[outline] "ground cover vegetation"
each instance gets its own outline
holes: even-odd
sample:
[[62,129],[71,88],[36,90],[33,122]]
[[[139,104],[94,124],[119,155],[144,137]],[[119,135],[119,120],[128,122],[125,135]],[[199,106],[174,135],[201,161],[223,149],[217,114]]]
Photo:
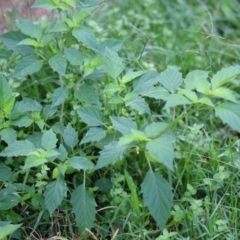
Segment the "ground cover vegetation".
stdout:
[[240,126],[239,80],[240,74],[239,55],[239,18],[237,10],[238,1],[159,1],[149,0],[143,1],[55,0],[38,0],[31,6],[53,11],[51,19],[35,21],[29,19],[17,18],[12,29],[0,36],[0,144],[0,239],[155,239],[159,240],[176,239],[239,239],[239,216]]

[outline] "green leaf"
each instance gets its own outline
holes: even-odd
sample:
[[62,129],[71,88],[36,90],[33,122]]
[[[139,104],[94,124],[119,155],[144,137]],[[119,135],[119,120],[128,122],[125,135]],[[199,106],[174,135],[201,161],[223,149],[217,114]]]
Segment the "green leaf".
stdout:
[[78,228],[79,226],[80,231],[84,231],[86,228],[90,229],[94,226],[93,225],[95,219],[96,211],[96,203],[95,201],[87,190],[86,190],[84,185],[80,185],[77,189],[75,189],[73,193],[70,201],[72,205],[72,212],[75,214],[75,218],[77,222]]
[[195,102],[199,99],[198,98],[197,94],[193,91],[189,89],[179,89],[179,93],[182,94],[184,94],[187,98],[193,102]]
[[178,71],[174,69],[168,68],[165,71],[160,74],[160,78],[159,81],[165,88],[171,92],[173,92],[177,90],[181,85],[183,81],[182,76],[182,74]]
[[15,98],[13,94],[9,84],[5,77],[0,72],[0,117],[4,116],[4,117],[9,115],[12,110],[15,100]]
[[80,51],[79,51],[75,49],[69,49],[65,48],[64,51],[66,59],[73,65],[81,65],[83,61],[83,57]]
[[24,19],[17,19],[16,22],[17,27],[19,28],[22,33],[26,35],[32,37],[30,38],[35,38],[39,43],[42,33],[42,31],[40,27],[32,22],[32,21]]
[[73,149],[78,143],[79,139],[78,141],[78,132],[72,127],[70,123],[68,123],[68,124],[64,131],[62,137],[63,135],[64,142],[66,145]]
[[139,71],[135,72],[129,72],[124,75],[121,80],[122,83],[126,83],[131,81],[136,78],[144,74],[145,73],[147,72],[145,71]]
[[25,127],[29,127],[34,121],[33,117],[31,115],[25,114],[27,115],[23,115],[16,119],[11,120],[10,122],[11,126]]
[[91,49],[98,52],[98,48],[99,44],[96,39],[94,34],[90,29],[85,27],[80,27],[82,28],[74,28],[72,32],[72,35],[80,42],[81,42],[86,46]]
[[85,107],[82,107],[77,110],[78,115],[81,117],[82,121],[86,123],[89,126],[98,126],[103,125],[102,117],[100,111],[96,108],[89,106]]
[[20,60],[15,68],[13,77],[18,78],[33,74],[33,73],[37,72],[41,69],[42,65],[42,60],[38,60],[36,57],[32,56],[28,56],[26,57],[25,57]]
[[214,107],[214,105],[210,99],[206,97],[202,98],[201,98],[196,102],[198,103],[202,103],[207,105],[211,107]]
[[74,98],[80,101],[81,102],[89,103],[90,104],[94,104],[98,105],[99,103],[99,99],[98,94],[93,87],[90,86],[86,84],[84,84],[82,85],[74,91]]
[[58,179],[54,181],[49,183],[46,187],[46,189],[44,193],[46,207],[50,214],[52,214],[61,203],[64,197],[66,197],[66,194],[68,189],[66,184],[64,180],[60,178],[58,178]]
[[54,1],[52,0],[36,0],[35,3],[30,7],[32,8],[36,8],[51,9],[55,9],[59,7],[54,3]]
[[156,159],[159,163],[163,163],[167,168],[173,171],[173,160],[175,155],[173,145],[169,136],[165,135],[163,135],[158,138],[151,141],[147,142],[146,146],[146,150],[148,150],[151,156]]
[[25,141],[16,141],[11,143],[4,151],[0,153],[0,156],[14,157],[21,156],[25,156],[29,153],[35,150],[35,146],[29,141],[27,140],[23,140]]
[[53,27],[50,31],[51,32],[64,32],[69,30],[69,28],[66,23],[55,23]]
[[18,45],[18,43],[26,38],[27,36],[23,34],[19,31],[10,31],[12,32],[8,32],[0,36],[1,41],[2,41],[7,48],[14,51],[16,53],[28,54],[33,53],[34,49],[31,47],[22,45]]
[[80,11],[75,11],[72,18],[74,25],[77,26],[84,20],[89,16],[93,13],[92,12],[97,8],[93,7],[83,7],[85,8],[81,8]]
[[238,102],[235,96],[233,91],[227,88],[226,88],[220,87],[222,88],[218,88],[213,91],[212,92],[213,95],[216,96],[220,97],[225,99],[236,103]]
[[13,187],[13,186],[9,186],[0,190],[0,211],[7,210],[8,210],[18,205],[21,200],[21,198],[18,194],[16,188]]
[[40,46],[38,42],[32,39],[28,38],[26,39],[25,39],[18,43],[18,45],[26,45],[30,46],[39,47]]
[[201,81],[196,81],[195,85],[196,83],[195,87],[198,92],[206,94],[210,91],[211,91],[211,85],[207,79],[201,79]]
[[94,168],[94,164],[85,157],[79,157],[75,156],[70,159],[70,163],[73,168],[79,170],[90,170]]
[[[137,96],[132,96],[134,97],[130,98],[125,102],[126,106],[128,106],[134,110],[138,111],[141,114],[146,113],[150,115],[151,113],[151,111],[146,101],[142,98]],[[126,94],[125,98],[125,100],[127,96]]]
[[212,89],[214,90],[219,87],[228,82],[232,79],[236,77],[236,76],[240,74],[240,66],[238,65],[234,66],[233,66],[226,68],[224,68],[219,71],[214,75],[213,76],[211,80],[212,85]]
[[46,131],[43,135],[41,139],[41,146],[46,150],[50,150],[56,148],[56,144],[58,140],[56,137],[55,133],[54,133],[51,128],[50,130]]
[[105,67],[107,72],[113,79],[117,79],[117,78],[119,75],[124,69],[124,65],[122,60],[118,55],[117,53],[113,51],[106,47],[106,50],[104,55],[104,59]]
[[96,168],[98,169],[106,166],[110,164],[114,164],[118,161],[122,159],[124,153],[127,148],[127,146],[125,145],[119,145],[118,142],[114,142],[114,141],[104,147],[104,149],[100,152],[100,156],[97,162]]
[[66,68],[67,64],[65,59],[62,55],[58,54],[55,55],[48,60],[48,62],[51,68],[60,75],[64,76],[66,71]]
[[225,102],[215,107],[216,115],[217,116],[225,123],[227,123],[232,129],[237,131],[240,132],[240,104],[238,104],[230,102]]
[[107,133],[106,130],[105,130],[101,128],[90,128],[88,132],[85,135],[81,141],[80,144],[82,144],[90,142],[97,142],[106,137]]
[[40,112],[42,109],[42,107],[40,103],[33,99],[25,97],[23,97],[23,100],[19,102],[17,102],[14,108],[14,112],[15,110],[15,109],[19,112],[25,113],[28,112]]
[[191,102],[185,97],[179,94],[171,94],[168,99],[163,109],[166,109],[172,107],[179,106],[177,105],[182,105],[191,104]]
[[15,180],[15,177],[10,167],[9,167],[3,163],[0,163],[0,182],[10,182]]
[[21,227],[22,224],[8,224],[4,226],[0,226],[0,239],[4,239],[7,236],[11,234],[17,230],[17,229]]
[[167,100],[170,95],[168,91],[165,88],[161,87],[156,87],[152,86],[148,88],[147,88],[139,94],[143,95],[141,96],[145,96],[147,97],[156,99]]
[[[25,161],[24,168],[23,168],[24,170],[29,169],[31,168],[40,166],[49,161],[45,158],[46,157],[41,156],[40,157],[38,152],[33,152],[29,154],[32,154],[28,156]],[[38,153],[38,155],[36,155],[34,154]]]
[[52,96],[52,101],[51,108],[55,108],[53,107],[58,106],[62,104],[63,104],[68,97],[68,91],[66,87],[60,87],[56,89],[55,89]]
[[153,122],[146,126],[146,129],[145,127],[144,131],[147,137],[154,138],[157,136],[163,131],[167,128],[168,124],[164,122],[156,122],[158,123]]
[[60,145],[58,149],[58,151],[60,154],[58,157],[58,159],[62,161],[66,160],[66,159],[68,155],[68,153],[65,147],[61,144]]
[[197,88],[196,87],[198,83],[198,82],[205,81],[207,80],[209,72],[206,71],[196,70],[194,71],[193,71],[187,74],[187,75],[184,81],[185,85],[185,89],[193,90]]
[[155,173],[150,170],[149,170],[146,175],[142,184],[141,183],[141,187],[143,194],[144,203],[149,209],[151,214],[154,218],[158,225],[162,230],[164,229],[167,221],[170,216],[170,212],[173,205],[173,202],[172,197],[173,199],[172,189],[168,182],[161,175],[157,173]]
[[0,132],[1,139],[7,143],[8,145],[11,144],[11,143],[16,141],[17,137],[17,133],[14,129],[10,128],[5,128],[7,129],[2,129]]
[[130,118],[122,117],[111,116],[110,118],[112,123],[116,130],[117,130],[123,134],[123,135],[126,134],[130,134],[132,133],[132,129],[137,129],[137,126],[136,122],[135,122],[131,119]]

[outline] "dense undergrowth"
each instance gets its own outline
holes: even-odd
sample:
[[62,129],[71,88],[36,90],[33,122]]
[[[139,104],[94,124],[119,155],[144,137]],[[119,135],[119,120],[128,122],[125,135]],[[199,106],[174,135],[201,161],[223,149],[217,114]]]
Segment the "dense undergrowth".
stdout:
[[16,19],[16,29],[1,35],[0,55],[1,59],[0,92],[0,239],[156,239],[160,240],[175,239],[238,239],[240,227],[238,217],[240,209],[239,202],[240,140],[239,64],[238,15],[235,4],[239,5],[238,1],[216,1],[187,3],[190,1],[130,1],[113,1],[37,0],[33,6],[53,10],[53,19],[33,21],[26,19]]

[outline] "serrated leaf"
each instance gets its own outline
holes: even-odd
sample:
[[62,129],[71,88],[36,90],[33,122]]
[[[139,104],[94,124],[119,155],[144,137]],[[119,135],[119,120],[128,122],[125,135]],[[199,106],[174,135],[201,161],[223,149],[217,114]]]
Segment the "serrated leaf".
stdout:
[[198,103],[202,103],[207,105],[211,107],[214,107],[214,105],[210,99],[206,97],[202,98],[201,98],[196,102]]
[[79,170],[90,170],[94,168],[94,164],[85,157],[79,157],[75,156],[70,159],[70,163],[73,168]]
[[44,193],[45,200],[45,204],[47,209],[50,214],[52,214],[61,203],[63,199],[66,195],[68,189],[66,184],[64,180],[60,178],[58,178],[58,179],[54,181],[49,183],[46,187],[46,189]]
[[114,142],[114,141],[104,147],[104,149],[100,152],[100,156],[97,162],[96,168],[98,169],[106,166],[110,164],[114,164],[118,161],[122,159],[124,153],[127,148],[127,146],[123,145],[122,146],[117,143],[119,142]]
[[119,75],[124,69],[124,65],[122,60],[118,55],[117,53],[113,51],[106,47],[106,48],[104,56],[104,61],[106,70],[110,76],[114,79],[116,79]]
[[55,23],[55,24],[51,30],[49,31],[52,32],[64,32],[69,30],[69,28],[66,23]]
[[2,129],[0,132],[1,139],[7,143],[8,145],[11,144],[11,143],[16,141],[17,137],[17,133],[14,129],[10,128],[5,128],[7,129]]
[[170,68],[168,68],[160,74],[159,81],[165,88],[171,92],[173,92],[177,90],[181,85],[183,81],[182,76],[182,74],[178,71],[174,69]]
[[72,32],[72,35],[80,42],[81,42],[86,46],[91,49],[98,52],[98,48],[99,44],[96,39],[94,34],[90,29],[85,27],[80,27],[82,28],[74,28]]
[[22,224],[8,224],[4,226],[0,226],[0,239],[5,239],[5,237],[13,233],[14,232],[19,228],[20,228]]
[[29,98],[23,97],[23,100],[19,102],[17,102],[14,108],[14,112],[16,110],[19,112],[25,113],[26,112],[40,112],[42,109],[42,107],[40,103],[33,99]]
[[182,105],[191,104],[191,102],[185,97],[179,94],[171,94],[168,99],[163,109],[166,109],[172,107],[179,106],[177,105]]
[[130,118],[122,117],[111,116],[110,118],[112,123],[116,130],[117,130],[123,134],[123,135],[126,134],[131,134],[131,130],[133,129],[137,129],[137,125],[136,122],[135,122],[131,119]]
[[75,218],[80,231],[84,231],[86,228],[91,229],[95,220],[96,210],[96,203],[92,196],[90,194],[85,188],[84,185],[80,185],[77,189],[76,188],[72,194],[72,196],[70,202],[72,205],[72,211],[75,215]]
[[9,187],[3,188],[0,191],[0,211],[12,209],[14,207],[18,205],[21,200],[21,198],[18,194],[16,188],[12,186],[7,186]]
[[23,170],[24,168],[24,170],[29,169],[31,168],[40,166],[49,161],[45,158],[40,156],[33,155],[29,155],[26,159],[25,162]]
[[33,73],[37,72],[41,69],[42,65],[42,60],[40,60],[33,56],[29,56],[25,57],[20,60],[15,68],[13,77],[18,78],[33,74]]
[[23,34],[19,31],[10,31],[0,36],[1,41],[2,41],[7,48],[14,51],[16,53],[29,54],[34,52],[34,49],[31,47],[22,45],[18,45],[18,43],[27,37],[27,36]]
[[80,144],[82,144],[90,142],[97,142],[106,137],[107,133],[106,130],[105,130],[101,128],[90,128],[88,132],[85,135],[81,141]]
[[75,26],[77,26],[84,20],[89,16],[90,16],[92,12],[97,8],[94,7],[83,7],[85,8],[81,8],[80,11],[76,11],[73,15],[72,19]]
[[98,94],[93,87],[90,86],[86,84],[84,84],[79,87],[79,88],[74,91],[74,98],[80,101],[81,102],[89,103],[90,104],[94,104],[98,105],[99,103],[99,99]]
[[34,121],[33,117],[31,115],[25,114],[27,115],[23,115],[16,119],[10,121],[10,125],[12,126],[25,127],[29,127]]
[[42,34],[42,31],[40,27],[32,22],[32,21],[25,19],[17,19],[16,22],[17,27],[19,28],[22,33],[33,38],[37,39],[38,43],[39,42]]
[[225,123],[227,123],[232,129],[237,131],[240,132],[240,104],[238,104],[230,102],[225,102],[215,107],[216,115],[217,116]]
[[212,89],[214,90],[219,87],[228,82],[232,79],[236,77],[236,76],[240,74],[240,66],[238,65],[234,66],[233,66],[226,68],[224,68],[219,71],[214,75],[213,76],[211,80],[212,85]]
[[123,42],[124,41],[113,39],[107,39],[102,42],[101,43],[98,48],[99,52],[102,52],[100,53],[104,54],[106,47],[107,47],[113,51],[118,52],[121,48],[122,50]]
[[236,103],[238,102],[235,96],[233,91],[227,88],[226,88],[220,87],[222,88],[218,88],[213,91],[212,92],[213,95],[216,96],[220,97],[225,99]]
[[197,94],[193,91],[189,89],[179,89],[179,93],[181,93],[185,95],[188,99],[194,102],[195,102],[199,99],[198,98]]
[[12,91],[8,82],[4,76],[0,73],[0,117],[3,116],[8,116],[8,115],[11,111],[13,107],[15,101],[15,97],[13,95]]
[[6,182],[14,181],[15,179],[15,177],[10,167],[9,167],[3,163],[0,163],[0,182],[4,182],[8,181]]
[[64,76],[66,71],[66,68],[67,64],[65,59],[62,55],[58,54],[55,55],[48,60],[48,62],[51,68],[60,75]]
[[82,56],[81,52],[75,49],[69,49],[65,48],[64,51],[66,59],[73,65],[78,65],[82,64],[83,60],[83,56]]
[[127,135],[123,135],[122,138],[121,136],[118,142],[118,145],[121,146],[128,145],[133,142],[136,141],[135,135],[134,137],[132,134],[125,134]]
[[164,122],[153,122],[146,126],[146,129],[145,127],[144,131],[147,137],[154,138],[157,136],[163,131],[167,128],[168,124]]
[[56,137],[55,133],[54,133],[51,128],[50,130],[46,131],[43,135],[41,139],[41,146],[46,150],[50,150],[55,148],[56,146],[56,144],[58,140]]
[[77,110],[78,115],[79,115],[83,122],[84,122],[89,126],[98,126],[103,125],[102,117],[100,111],[96,108],[89,106],[85,107],[82,107]]
[[167,100],[170,95],[168,91],[165,88],[161,87],[156,87],[152,86],[148,88],[144,88],[146,89],[140,93],[143,97],[144,96],[156,99]]
[[56,89],[55,89],[52,96],[52,101],[51,108],[55,108],[53,107],[58,106],[65,102],[65,101],[68,97],[68,91],[66,87],[60,87]]
[[54,1],[52,0],[36,0],[35,3],[30,7],[33,8],[39,8],[48,9],[52,10],[50,9],[55,9],[59,7],[54,3]]
[[135,72],[129,72],[124,75],[121,80],[122,83],[126,83],[131,81],[136,78],[144,74],[145,73],[147,72],[145,71],[139,71]]
[[0,153],[0,156],[14,157],[21,156],[25,156],[29,153],[35,150],[35,146],[29,141],[28,140],[25,140],[21,141],[16,141],[11,143],[5,150]]
[[143,98],[139,97],[134,97],[130,99],[125,102],[126,106],[128,106],[134,110],[138,111],[141,114],[146,113],[150,115],[151,113],[151,111],[147,103]]
[[175,155],[174,153],[174,149],[170,138],[166,135],[163,135],[158,138],[151,141],[147,142],[146,146],[146,150],[148,150],[152,157],[154,157],[159,163],[163,163],[168,169],[173,170],[173,160]]
[[72,127],[70,123],[69,122],[63,133],[63,135],[64,143],[68,146],[73,149],[78,143],[79,139],[78,141],[78,132]]
[[172,197],[173,199],[172,189],[168,182],[161,175],[157,173],[155,173],[150,170],[149,170],[146,175],[142,184],[141,183],[141,187],[143,194],[144,203],[149,209],[151,214],[154,218],[158,225],[162,230],[164,229],[167,221],[170,216],[170,212],[173,205],[173,202]]
[[198,81],[196,81],[195,86],[197,91],[201,93],[207,94],[208,92],[209,91],[210,91],[211,86],[210,82],[206,79],[202,79]]
[[197,83],[203,81],[207,80],[209,72],[206,71],[196,70],[194,71],[193,71],[187,74],[187,75],[184,81],[185,85],[185,89],[193,90],[196,89]]
[[30,46],[39,47],[40,46],[39,43],[35,40],[28,38],[26,39],[25,39],[19,42],[18,45],[26,45]]
[[68,155],[68,153],[65,147],[61,144],[60,145],[58,149],[58,152],[61,154],[58,156],[58,160],[59,159],[62,161],[66,160],[66,159]]

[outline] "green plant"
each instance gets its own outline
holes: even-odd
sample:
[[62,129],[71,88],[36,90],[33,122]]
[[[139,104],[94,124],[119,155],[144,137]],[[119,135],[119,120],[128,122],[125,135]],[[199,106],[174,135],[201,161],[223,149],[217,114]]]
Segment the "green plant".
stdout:
[[[136,224],[136,228],[143,227],[137,236],[143,238],[159,237],[159,239],[168,239],[177,233],[164,230],[168,226],[178,224],[187,215],[189,219],[193,218],[192,212],[181,212],[179,207],[175,207],[171,217],[174,196],[172,186],[173,176],[178,166],[174,161],[175,156],[182,151],[181,140],[188,147],[200,142],[205,134],[203,130],[210,123],[220,125],[218,118],[235,131],[240,131],[240,107],[238,93],[230,88],[230,83],[240,75],[240,66],[236,65],[225,68],[212,75],[207,71],[195,70],[188,73],[184,79],[177,69],[170,67],[160,73],[143,69],[128,69],[120,53],[123,43],[115,39],[98,40],[92,30],[84,25],[85,20],[100,6],[101,1],[77,1],[69,0],[57,1],[37,0],[33,6],[56,10],[57,21],[37,24],[27,19],[17,19],[16,24],[20,31],[5,33],[0,39],[12,54],[2,65],[2,73],[0,77],[0,110],[1,164],[0,173],[2,185],[0,192],[0,217],[7,221],[33,227],[33,231],[26,233],[31,236],[38,227],[45,236],[52,237],[59,232],[73,239],[80,235],[87,238],[89,231],[84,230],[93,228],[96,236],[105,238],[122,231],[121,240],[133,228],[126,223],[126,218]],[[186,184],[187,191],[183,198],[186,202],[191,202],[189,209],[198,213],[195,222],[204,216],[203,200],[191,198],[197,190]],[[57,228],[50,233],[40,223],[48,224],[55,218],[63,222],[61,215],[67,216],[66,229]],[[221,189],[229,173],[221,168],[213,175],[214,189]],[[225,232],[227,222],[221,218],[212,228],[219,232]],[[163,230],[161,237],[158,231],[146,232],[145,226],[156,226]],[[189,124],[202,113],[210,117],[198,119],[198,124]],[[188,166],[184,166],[179,181],[179,185]],[[186,153],[186,165],[191,160]],[[72,221],[76,222],[77,227],[70,225]],[[205,185],[211,185],[203,177]],[[99,220],[102,224],[94,225]],[[190,153],[196,149],[190,148]]]

